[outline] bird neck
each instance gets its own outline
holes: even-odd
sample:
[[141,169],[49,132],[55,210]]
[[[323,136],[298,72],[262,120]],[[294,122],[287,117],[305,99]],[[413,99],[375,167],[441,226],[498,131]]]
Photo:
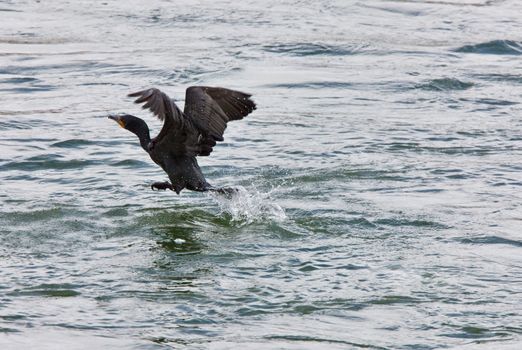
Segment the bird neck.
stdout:
[[151,140],[150,136],[150,132],[148,126],[143,120],[139,118],[135,118],[131,123],[127,124],[127,129],[133,133],[139,138],[140,144],[143,149],[148,152],[148,147],[149,143]]
[[149,150],[148,146],[151,140],[150,135],[150,133],[148,127],[147,128],[147,129],[140,133],[136,133],[139,139],[141,147],[146,151],[148,152]]

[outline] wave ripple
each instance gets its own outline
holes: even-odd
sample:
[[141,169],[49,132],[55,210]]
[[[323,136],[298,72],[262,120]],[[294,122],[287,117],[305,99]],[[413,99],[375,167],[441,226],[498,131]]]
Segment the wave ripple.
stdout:
[[458,48],[454,50],[455,52],[464,53],[490,54],[503,55],[522,55],[522,45],[520,42],[508,40],[494,40],[492,41],[476,44],[466,45]]

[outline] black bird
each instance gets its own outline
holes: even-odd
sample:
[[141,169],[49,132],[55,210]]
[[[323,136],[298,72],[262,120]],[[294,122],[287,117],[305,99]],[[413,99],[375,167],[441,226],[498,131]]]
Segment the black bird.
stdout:
[[173,190],[178,194],[185,188],[195,191],[207,191],[211,190],[228,193],[230,189],[215,189],[206,181],[197,162],[196,156],[209,156],[217,142],[223,141],[223,134],[229,121],[242,119],[256,109],[255,103],[250,99],[251,95],[241,92],[219,87],[192,86],[186,89],[184,112],[180,110],[172,99],[158,89],[153,88],[129,94],[128,97],[137,97],[134,103],[145,103],[141,108],[148,109],[161,120],[164,121],[163,127],[157,136],[151,139],[148,125],[140,118],[130,115],[111,115],[107,118],[115,120],[122,127],[132,132],[138,136],[141,146],[150,156],[153,161],[157,164],[168,174],[170,182],[156,182],[151,185],[152,189]]

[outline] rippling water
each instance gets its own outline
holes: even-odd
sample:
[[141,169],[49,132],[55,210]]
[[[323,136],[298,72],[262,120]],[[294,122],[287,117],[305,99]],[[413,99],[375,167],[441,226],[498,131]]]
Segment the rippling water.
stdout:
[[[0,344],[2,349],[166,349],[170,348],[233,349],[432,349],[437,348],[518,349],[522,342],[522,175],[522,4],[516,0],[416,1],[202,1],[189,5],[182,1],[0,1],[0,308]],[[185,191],[180,195],[150,191],[149,183],[166,179],[164,173],[149,160],[132,135],[105,118],[106,113],[125,112],[145,117],[156,131],[161,124],[131,103],[126,93],[156,85],[183,104],[184,89],[191,84],[220,85],[253,93],[259,109],[244,120],[230,124],[224,142],[200,162],[212,185],[240,185],[240,196],[229,199]]]

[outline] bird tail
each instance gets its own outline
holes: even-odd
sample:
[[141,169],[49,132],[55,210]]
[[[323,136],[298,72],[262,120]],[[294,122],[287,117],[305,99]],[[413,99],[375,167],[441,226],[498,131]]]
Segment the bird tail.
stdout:
[[210,187],[206,189],[208,190],[207,191],[223,195],[228,198],[230,198],[235,194],[239,192],[240,191],[236,188],[230,187],[224,187],[218,188]]

